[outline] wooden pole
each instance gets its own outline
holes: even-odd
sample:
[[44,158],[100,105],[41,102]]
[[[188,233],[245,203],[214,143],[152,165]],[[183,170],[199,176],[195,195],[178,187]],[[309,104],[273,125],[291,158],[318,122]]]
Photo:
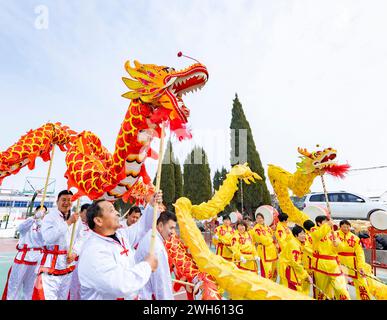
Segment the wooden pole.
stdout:
[[[70,243],[68,252],[68,256],[69,258],[72,252],[72,248],[74,239],[75,232],[77,221],[77,220],[73,223],[71,236]],[[78,198],[76,206],[76,211],[74,212],[79,212],[80,204],[80,198]]]
[[243,179],[240,179],[241,191],[241,213],[243,218],[244,213],[244,209],[243,202],[244,198],[243,200]]
[[[373,276],[364,273],[364,276],[374,280],[383,284],[387,284],[375,276],[371,275]],[[344,267],[351,270],[356,272],[360,274],[361,275],[360,271],[359,270],[348,266],[343,264],[340,264]],[[346,272],[344,272],[347,276],[348,274],[347,270]]]
[[191,283],[175,279],[172,279],[172,281],[178,283],[194,287],[195,285]]
[[320,175],[322,183],[325,196],[325,200],[326,200],[327,207],[329,214],[329,219],[331,216],[331,212],[330,203],[329,203],[327,191],[324,178],[322,172]]
[[[328,218],[331,219],[331,212],[330,203],[329,203],[327,191],[324,178],[322,173],[320,173],[320,175],[322,183],[325,196],[326,204],[327,204],[328,214],[329,214]],[[334,242],[336,238],[334,233],[333,228],[331,233],[332,235],[333,240]]]
[[129,213],[130,209],[128,209],[121,218],[122,219],[124,219],[127,215]]
[[54,157],[55,145],[53,145],[50,162],[47,175],[46,178],[45,186],[44,187],[43,194],[40,205],[40,209],[44,208],[43,207],[46,196],[47,189],[49,180],[50,177],[53,160]]
[[[159,152],[158,167],[156,179],[155,194],[159,193],[160,187],[162,166],[163,156],[164,141],[165,131],[165,125],[163,121],[161,128],[161,132],[160,143]],[[154,254],[155,246],[156,232],[157,212],[158,206],[156,202],[154,206],[153,218],[152,231],[150,249],[150,254]]]
[[[231,262],[235,263],[243,263],[243,261],[241,260],[235,260]],[[248,262],[253,261],[258,261],[255,259],[247,259],[244,261]]]

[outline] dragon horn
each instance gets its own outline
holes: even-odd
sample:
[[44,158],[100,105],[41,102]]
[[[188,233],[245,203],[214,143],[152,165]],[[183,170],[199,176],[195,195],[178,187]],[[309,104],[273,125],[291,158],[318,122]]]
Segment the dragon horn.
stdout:
[[132,80],[128,78],[122,77],[122,79],[125,84],[129,89],[134,90],[138,89],[143,85],[139,82],[134,80]]
[[310,158],[312,155],[306,148],[302,148],[298,147],[298,149],[297,149],[299,153],[305,156]]
[[137,70],[137,67],[140,64],[136,61],[134,62],[136,67],[136,68],[132,68],[129,61],[128,60],[125,64],[125,68],[126,70],[132,78],[140,78],[144,80],[149,81],[151,82],[152,80],[149,76]]

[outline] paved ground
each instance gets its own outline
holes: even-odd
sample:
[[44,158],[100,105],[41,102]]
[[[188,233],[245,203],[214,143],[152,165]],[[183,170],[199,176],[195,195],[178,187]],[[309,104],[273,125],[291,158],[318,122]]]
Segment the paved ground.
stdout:
[[17,243],[17,239],[10,238],[8,239],[0,239],[0,295],[2,295],[5,285],[8,272],[9,269],[12,264],[16,251],[15,247]]

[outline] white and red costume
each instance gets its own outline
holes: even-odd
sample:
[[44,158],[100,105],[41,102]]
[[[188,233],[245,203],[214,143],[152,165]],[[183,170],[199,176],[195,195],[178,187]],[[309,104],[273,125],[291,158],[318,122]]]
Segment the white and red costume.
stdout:
[[119,228],[116,232],[115,237],[103,236],[91,230],[88,240],[84,244],[79,260],[78,271],[79,280],[81,285],[81,300],[111,300],[136,299],[139,291],[149,280],[151,273],[151,268],[149,263],[143,261],[136,264],[134,256],[134,251],[133,247],[145,234],[152,227],[153,215],[153,207],[148,205],[138,222],[126,228]]
[[[155,247],[155,255],[158,260],[158,266],[155,272],[152,273],[149,280],[139,292],[139,300],[174,300],[172,285],[172,280],[169,267],[168,256],[165,247],[164,240],[158,231],[156,232]],[[142,261],[149,253],[151,240],[152,230],[149,230],[139,243],[136,251],[135,256],[137,262]]]
[[14,262],[9,271],[7,281],[2,298],[4,300],[16,300],[20,299],[27,300],[31,300],[36,276],[35,270],[38,262],[40,260],[43,242],[42,236],[40,230],[42,220],[31,217],[18,226],[18,230],[20,234],[19,242],[16,247],[18,252],[15,257]]
[[[80,219],[78,219],[76,229],[79,233],[75,235],[75,239],[72,251],[74,253],[79,257],[84,243],[89,237],[91,233],[91,230],[86,222],[84,222]],[[78,273],[78,267],[76,267],[73,272],[70,287],[70,300],[80,300],[80,285]]]
[[[73,225],[69,226],[66,222],[64,214],[60,212],[56,207],[47,214],[42,222],[41,231],[44,243],[37,277],[35,283],[32,300],[67,300],[69,297],[69,291],[72,277],[72,273],[75,269],[76,261],[74,261],[70,264],[67,263],[67,256],[70,243],[71,234]],[[75,230],[77,235],[80,230]],[[81,224],[77,224],[78,229]]]

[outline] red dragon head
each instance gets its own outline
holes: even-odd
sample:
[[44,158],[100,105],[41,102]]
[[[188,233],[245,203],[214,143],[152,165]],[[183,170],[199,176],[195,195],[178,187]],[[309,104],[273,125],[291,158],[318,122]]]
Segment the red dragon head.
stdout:
[[131,67],[128,60],[125,65],[126,70],[133,79],[123,78],[124,83],[131,90],[122,96],[129,99],[140,99],[142,102],[147,103],[153,107],[153,114],[151,118],[151,122],[158,123],[168,120],[172,131],[185,128],[190,112],[188,108],[186,107],[182,98],[185,94],[202,88],[208,80],[208,73],[206,67],[200,63],[196,63],[182,70],[177,71],[173,68],[151,64],[142,64],[138,61],[134,61],[134,67]]

